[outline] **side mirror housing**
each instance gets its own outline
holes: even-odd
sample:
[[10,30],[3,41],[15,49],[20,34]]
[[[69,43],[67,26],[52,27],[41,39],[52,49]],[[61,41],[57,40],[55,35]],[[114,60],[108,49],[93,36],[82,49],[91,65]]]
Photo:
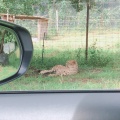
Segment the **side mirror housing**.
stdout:
[[29,32],[24,28],[20,26],[16,25],[15,24],[0,20],[0,85],[11,81],[16,79],[17,78],[23,75],[26,71],[30,63],[32,57],[33,51],[33,46],[31,36]]

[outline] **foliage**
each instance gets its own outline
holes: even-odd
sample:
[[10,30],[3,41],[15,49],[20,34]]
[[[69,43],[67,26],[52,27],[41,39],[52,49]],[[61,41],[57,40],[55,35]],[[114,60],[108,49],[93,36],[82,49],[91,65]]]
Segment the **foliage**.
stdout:
[[[10,46],[8,45],[9,43],[12,43],[13,42],[15,44],[15,46],[17,46],[16,42],[17,43],[16,37],[15,35],[14,32],[9,30],[10,30],[2,27],[0,28],[0,53],[3,53],[4,52],[8,54],[10,51],[12,52],[11,50],[13,50],[12,49],[10,50]],[[5,43],[8,43],[8,44],[5,44]],[[14,49],[14,46],[13,49]],[[4,50],[6,50],[4,51]],[[9,43],[8,42],[9,42]],[[5,47],[6,46],[6,47]],[[8,46],[9,46],[9,47]],[[5,52],[6,51],[6,52]]]
[[30,1],[26,0],[10,0],[12,1],[7,0],[4,0],[0,1],[0,11],[4,13],[7,13],[7,9],[9,13],[12,14],[23,14],[32,15],[33,13],[33,8],[34,4],[37,4],[38,2],[38,0],[28,0]]
[[102,49],[92,48],[90,48],[89,51],[89,56],[88,63],[94,67],[99,66],[99,67],[103,67],[107,65],[108,65],[111,60],[110,53],[109,55],[107,51],[104,52]]
[[[42,15],[42,14],[46,15],[50,8],[56,8],[59,3],[62,2],[67,3],[67,1],[65,0],[28,0],[30,1],[26,0],[10,0],[12,1],[6,0],[1,0],[0,3],[0,11],[4,13],[10,12],[8,13],[13,14],[25,14],[29,15],[38,14],[38,13]],[[73,6],[76,10],[78,12],[82,10],[83,10],[83,6],[82,3],[84,2],[88,2],[87,0],[69,0]],[[94,1],[89,2],[91,3],[93,6],[94,2]],[[77,4],[77,8],[76,6]]]
[[[84,4],[82,3],[88,3],[90,6],[91,9],[95,4],[95,0],[70,0],[72,4],[72,5],[76,10],[78,12],[82,11],[84,8]],[[77,8],[76,6],[77,4]]]
[[99,48],[99,50],[96,46],[97,39],[89,49],[89,51],[88,56],[89,54],[88,64],[92,65],[93,67],[97,67],[95,66],[99,67],[103,67],[109,64],[109,62],[113,59],[111,57],[111,53],[108,51],[107,50],[105,51]]
[[[82,66],[86,66],[86,65],[90,67],[90,66],[93,67],[104,67],[108,65],[110,65],[112,68],[111,64],[112,66],[113,59],[110,52],[106,51],[104,51],[101,49],[97,49],[95,46],[95,45],[90,48],[89,49],[89,58],[87,62],[86,63],[85,56],[85,49],[80,49],[80,48],[76,50],[66,50],[61,52],[57,50],[49,50],[45,51],[46,53],[46,55],[45,55],[42,63],[41,55],[40,57],[39,52],[35,51],[34,52],[33,58],[30,66],[34,68],[45,69],[49,69],[55,65],[60,64],[65,65],[66,61],[72,59],[78,60],[77,61],[80,67]],[[56,55],[52,56],[48,57],[50,53],[54,54]]]
[[4,38],[4,43],[11,42],[15,42],[16,40],[16,36],[12,33],[8,31],[7,31]]

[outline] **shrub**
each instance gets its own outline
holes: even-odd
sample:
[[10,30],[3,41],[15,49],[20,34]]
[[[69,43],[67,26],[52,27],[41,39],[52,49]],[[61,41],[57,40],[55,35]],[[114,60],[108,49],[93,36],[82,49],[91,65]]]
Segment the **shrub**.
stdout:
[[89,64],[95,67],[102,67],[108,65],[106,64],[110,64],[108,63],[112,60],[111,59],[109,51],[104,51],[101,49],[94,48],[90,48],[89,51],[89,55],[88,64]]

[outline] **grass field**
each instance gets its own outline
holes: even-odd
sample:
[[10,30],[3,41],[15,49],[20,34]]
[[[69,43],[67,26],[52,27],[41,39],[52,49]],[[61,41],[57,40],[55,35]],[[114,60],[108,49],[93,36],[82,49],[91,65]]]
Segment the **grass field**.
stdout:
[[119,89],[120,87],[120,77],[119,73],[120,69],[115,69],[113,72],[113,69],[105,68],[90,68],[88,69],[81,69],[81,71],[77,74],[72,76],[64,77],[43,77],[39,75],[40,74],[33,72],[35,73],[29,71],[26,75],[10,83],[0,87],[0,90],[71,90],[71,89],[75,90],[82,89],[80,90],[87,89]]
[[20,66],[20,58],[19,54],[20,54],[18,51],[17,49],[17,55],[16,52],[14,52],[9,55],[8,56],[8,60],[5,64],[1,64],[0,62],[0,80],[4,79],[13,75],[17,72]]
[[[71,33],[71,35],[59,36],[53,38],[53,40],[45,40],[44,52],[43,57],[44,55],[43,63],[42,60],[42,41],[38,42],[34,42],[34,51],[33,58],[28,71],[27,72],[24,76],[12,82],[7,84],[0,87],[0,90],[71,90],[71,89],[75,90],[82,89],[80,90],[87,89],[119,89],[120,87],[120,49],[119,34],[112,33],[107,34],[97,33],[98,34],[93,33],[89,34],[89,44],[88,61],[85,60],[85,37],[84,33],[78,34]],[[79,65],[79,73],[75,75],[70,76],[56,77],[44,77],[39,74],[39,71],[45,69],[49,69],[54,66],[54,65],[59,64],[65,65],[66,61],[72,59],[76,59]]]
[[10,76],[15,74],[16,73],[18,69],[13,67],[14,66],[3,66],[5,67],[1,66],[0,67],[0,80],[4,79]]

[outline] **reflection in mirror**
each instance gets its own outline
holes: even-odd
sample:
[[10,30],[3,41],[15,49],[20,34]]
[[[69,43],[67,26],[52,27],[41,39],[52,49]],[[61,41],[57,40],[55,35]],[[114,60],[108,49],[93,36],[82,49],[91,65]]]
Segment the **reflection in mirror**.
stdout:
[[0,81],[15,74],[18,70],[20,66],[20,46],[17,39],[18,39],[18,38],[14,32],[15,31],[13,31],[10,29],[6,28],[2,26],[0,26]]

